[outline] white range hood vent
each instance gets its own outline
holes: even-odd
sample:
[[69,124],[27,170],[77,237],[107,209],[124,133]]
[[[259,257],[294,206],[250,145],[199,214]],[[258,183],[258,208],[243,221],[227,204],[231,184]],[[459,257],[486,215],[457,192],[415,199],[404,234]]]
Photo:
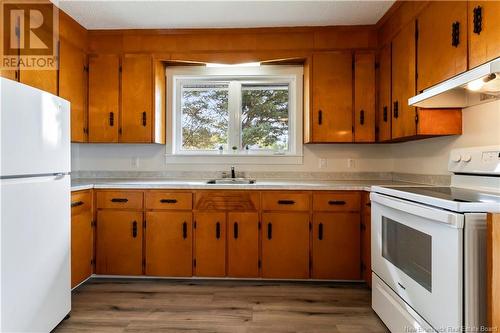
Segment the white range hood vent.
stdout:
[[496,59],[466,72],[434,86],[413,97],[408,100],[409,105],[424,108],[463,108],[495,100],[500,99],[500,57]]

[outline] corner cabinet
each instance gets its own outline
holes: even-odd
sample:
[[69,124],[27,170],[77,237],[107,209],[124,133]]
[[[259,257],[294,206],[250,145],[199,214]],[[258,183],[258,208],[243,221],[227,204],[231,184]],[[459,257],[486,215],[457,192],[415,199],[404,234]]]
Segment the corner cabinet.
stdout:
[[165,95],[164,78],[157,76],[165,76],[164,66],[154,61],[151,55],[90,55],[89,63],[89,142],[98,143],[165,143],[164,103],[155,103],[163,100]]
[[494,59],[500,56],[500,7],[500,1],[467,1],[468,10],[467,14],[469,42],[468,54],[469,56],[469,68],[472,68]]

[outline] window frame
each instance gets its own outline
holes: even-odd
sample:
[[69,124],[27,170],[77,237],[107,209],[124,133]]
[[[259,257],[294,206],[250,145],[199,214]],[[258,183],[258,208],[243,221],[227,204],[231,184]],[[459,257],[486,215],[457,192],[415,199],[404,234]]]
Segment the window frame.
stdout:
[[[264,65],[259,67],[223,67],[211,68],[203,66],[190,66],[168,67],[166,71],[167,101],[167,124],[172,124],[167,129],[167,145],[166,149],[167,159],[174,164],[178,160],[185,160],[189,157],[197,157],[201,162],[205,156],[207,163],[238,163],[243,159],[252,164],[252,158],[257,159],[265,164],[275,164],[274,162],[286,164],[301,164],[303,154],[302,148],[303,136],[302,128],[303,108],[303,67],[288,65]],[[227,149],[222,152],[218,150],[190,150],[182,149],[181,144],[182,129],[181,120],[181,103],[182,97],[181,90],[182,84],[199,83],[204,80],[208,83],[216,83],[229,82],[229,98],[228,102],[229,124]],[[288,151],[278,152],[273,150],[257,149],[247,151],[242,148],[241,111],[241,86],[245,84],[274,84],[280,84],[287,83],[289,96]],[[234,153],[231,148],[234,144],[240,148]],[[232,89],[240,90],[238,93],[232,93]]]

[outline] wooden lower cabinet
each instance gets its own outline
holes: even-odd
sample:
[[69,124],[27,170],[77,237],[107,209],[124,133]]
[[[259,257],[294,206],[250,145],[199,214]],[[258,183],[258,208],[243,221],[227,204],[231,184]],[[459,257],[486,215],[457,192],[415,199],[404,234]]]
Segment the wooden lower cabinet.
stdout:
[[257,212],[229,212],[227,220],[228,235],[227,239],[228,245],[228,251],[227,255],[228,259],[228,268],[227,275],[233,277],[259,277],[259,216]]
[[360,270],[360,218],[359,213],[316,213],[313,215],[312,268],[312,277],[316,279],[357,280],[361,279]]
[[92,215],[92,196],[91,191],[84,191],[72,193],[71,210],[71,288],[75,287],[89,277],[92,273],[93,240]]
[[156,276],[168,276],[183,277],[192,276],[192,214],[190,211],[184,212],[164,212],[152,211],[146,212],[145,251],[145,274]]
[[213,277],[221,277],[226,275],[226,212],[195,212],[195,239],[194,276]]
[[97,214],[96,270],[98,274],[121,275],[141,275],[143,272],[142,266],[143,260],[143,213],[139,211],[115,210],[99,210]]
[[309,279],[309,213],[303,212],[285,212],[281,213],[262,213],[262,277],[266,278]]

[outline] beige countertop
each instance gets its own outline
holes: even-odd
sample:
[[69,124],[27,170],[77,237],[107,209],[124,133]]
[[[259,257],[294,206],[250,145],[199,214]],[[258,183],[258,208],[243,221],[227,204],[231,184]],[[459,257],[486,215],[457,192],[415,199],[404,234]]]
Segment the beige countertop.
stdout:
[[207,180],[190,180],[182,179],[178,180],[166,179],[76,179],[71,181],[71,190],[76,191],[94,188],[97,189],[186,189],[190,190],[201,189],[220,189],[228,190],[232,189],[243,190],[347,190],[370,191],[371,186],[398,186],[419,185],[412,183],[388,180],[337,180],[333,181],[329,180],[275,180],[267,179],[259,180],[254,184],[206,184]]

